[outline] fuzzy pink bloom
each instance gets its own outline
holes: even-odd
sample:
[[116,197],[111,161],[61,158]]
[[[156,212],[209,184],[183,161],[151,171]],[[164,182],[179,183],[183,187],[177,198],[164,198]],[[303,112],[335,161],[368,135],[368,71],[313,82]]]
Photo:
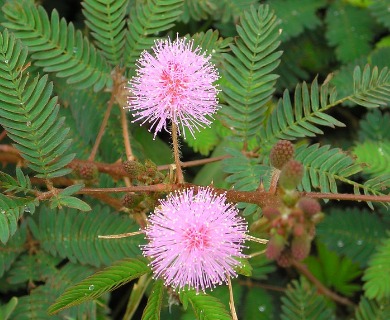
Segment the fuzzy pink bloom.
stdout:
[[218,105],[217,95],[219,90],[213,84],[219,77],[218,73],[210,61],[210,56],[201,53],[199,47],[193,50],[193,41],[188,42],[184,39],[177,39],[172,42],[169,38],[165,40],[158,40],[152,48],[154,55],[144,50],[137,64],[137,75],[129,83],[130,96],[128,102],[128,107],[137,121],[147,122],[151,123],[150,131],[154,131],[154,136],[163,129],[167,130],[166,125],[168,119],[177,124],[181,133],[185,134],[183,127],[187,127],[193,136],[195,131],[211,124],[212,115],[216,112]]
[[199,188],[196,194],[193,189],[187,189],[181,192],[173,193],[164,200],[160,200],[160,204],[150,217],[148,226],[145,231],[149,243],[141,248],[145,257],[151,258],[151,266],[155,277],[161,277],[165,280],[165,284],[180,289],[187,287],[203,291],[207,288],[226,282],[228,277],[237,275],[234,268],[241,263],[234,258],[243,257],[242,251],[247,231],[247,222],[238,215],[238,208],[226,202],[226,195],[217,195],[209,188]]

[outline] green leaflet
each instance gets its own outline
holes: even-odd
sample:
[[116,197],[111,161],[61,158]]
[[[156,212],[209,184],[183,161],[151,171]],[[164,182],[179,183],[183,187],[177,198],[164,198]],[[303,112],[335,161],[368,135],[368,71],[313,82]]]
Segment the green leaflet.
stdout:
[[365,296],[370,299],[378,299],[376,300],[386,299],[390,298],[390,274],[388,271],[388,267],[390,264],[390,237],[387,237],[377,249],[377,251],[371,258],[369,262],[369,267],[365,271],[363,279],[365,281],[364,288],[365,292]]
[[147,304],[143,312],[142,316],[142,320],[159,320],[160,318],[160,314],[164,292],[164,285],[162,280],[156,280],[153,285]]
[[0,58],[2,62],[0,69],[0,94],[2,102],[0,110],[0,123],[7,131],[7,135],[16,143],[16,147],[24,158],[28,161],[28,166],[39,174],[35,176],[42,178],[52,178],[66,175],[71,170],[63,168],[74,158],[73,154],[65,154],[71,142],[67,137],[68,129],[63,127],[64,118],[57,118],[59,107],[56,97],[51,98],[53,84],[47,82],[47,75],[42,77],[37,76],[31,82],[27,73],[21,72],[27,57],[27,49],[12,35],[5,31],[0,36]]
[[14,31],[15,35],[22,40],[32,54],[32,58],[37,66],[41,66],[45,72],[54,72],[58,78],[67,78],[67,82],[74,84],[80,89],[82,89],[94,86],[95,91],[99,91],[106,86],[110,87],[112,82],[111,78],[109,65],[102,55],[89,43],[88,39],[83,36],[80,30],[76,31],[72,23],[68,25],[64,19],[60,19],[57,11],[53,10],[50,18],[42,6],[36,7],[31,1],[25,0],[20,1],[9,1],[4,5],[3,10],[8,22],[3,23],[4,26]]
[[331,319],[333,315],[332,311],[328,306],[325,297],[316,293],[317,289],[312,287],[305,278],[301,278],[299,282],[295,280],[289,285],[286,294],[281,298],[282,304],[282,311],[281,320],[303,320],[307,319],[326,320]]
[[8,320],[11,314],[12,314],[16,307],[18,303],[18,299],[16,297],[12,297],[5,305],[0,305],[0,319],[4,320]]
[[375,300],[370,300],[362,296],[358,307],[355,311],[355,320],[370,320],[374,319],[377,320],[386,320],[390,318],[390,299],[384,299],[379,301]]
[[111,266],[104,269],[87,278],[74,286],[69,288],[57,299],[55,303],[50,306],[48,310],[49,314],[53,314],[58,312],[63,309],[96,299],[105,293],[111,291],[128,282],[150,272],[150,269],[144,260],[132,259],[124,259]]
[[125,47],[125,66],[129,67],[129,75],[133,75],[136,61],[143,50],[149,50],[153,45],[156,37],[150,37],[150,36],[167,30],[173,27],[181,12],[184,0],[148,0],[144,1],[136,1],[130,11],[130,16],[128,20],[128,28]]
[[127,7],[128,1],[124,0],[111,0],[103,2],[96,0],[86,0],[82,2],[83,9],[83,13],[86,19],[85,23],[91,31],[91,34],[95,41],[96,47],[100,49],[107,60],[111,65],[115,66],[119,64],[123,56],[125,40],[125,16],[127,12]]
[[193,290],[184,290],[179,293],[180,299],[185,309],[187,308],[189,303],[190,303],[198,320],[211,320],[215,319],[222,320],[231,320],[231,315],[226,309],[223,303],[216,298],[212,296],[208,295],[204,293],[197,293]]
[[222,89],[222,98],[227,105],[222,108],[223,120],[245,143],[257,133],[264,119],[264,115],[267,110],[266,104],[275,90],[275,83],[278,76],[271,73],[278,66],[280,61],[281,51],[276,51],[280,43],[279,39],[278,20],[269,7],[261,5],[257,9],[254,7],[242,14],[237,30],[239,37],[234,45],[230,46],[234,56],[226,54],[223,55],[223,72],[224,80],[221,85]]
[[382,220],[377,216],[366,210],[359,210],[355,208],[351,208],[346,210],[331,210],[329,215],[327,215],[324,221],[318,225],[317,232],[319,239],[330,249],[336,252],[340,255],[345,255],[362,266],[366,266],[372,253],[374,252],[376,247],[381,243],[382,239],[386,237],[386,227]]
[[363,164],[363,172],[367,173],[371,175],[379,175],[390,174],[390,165],[389,167],[390,159],[390,140],[386,140],[388,141],[380,142],[369,141],[362,143],[360,143],[354,147],[353,152],[357,158],[357,162]]
[[337,104],[336,97],[336,92],[335,88],[325,84],[319,87],[317,78],[315,78],[310,87],[304,81],[302,85],[297,84],[294,94],[294,104],[292,105],[289,92],[286,89],[283,94],[283,98],[279,100],[278,104],[267,119],[265,126],[261,128],[260,139],[260,144],[273,144],[279,139],[286,139],[291,140],[300,137],[313,137],[319,134],[323,134],[323,131],[316,127],[319,125],[335,128],[336,126],[341,127],[345,126],[344,124],[333,117],[324,112]]
[[369,2],[371,2],[369,8],[375,18],[381,23],[389,29],[390,29],[390,12],[388,9],[389,4],[387,0],[376,0],[372,1]]
[[139,229],[134,221],[124,215],[120,216],[112,213],[108,207],[101,207],[95,206],[91,212],[85,213],[73,209],[51,210],[44,208],[39,211],[39,222],[29,219],[29,225],[35,238],[39,240],[41,244],[41,248],[54,256],[59,256],[63,258],[67,258],[72,262],[86,264],[98,267],[104,265],[108,265],[117,260],[127,257],[135,257],[141,253],[138,246],[144,237],[138,236],[122,239],[99,239],[97,235],[109,235],[118,234],[135,231]]
[[382,106],[386,106],[390,101],[390,73],[389,68],[385,67],[380,70],[376,67],[371,68],[367,63],[362,73],[360,66],[355,66],[353,77],[354,87],[354,91],[353,95],[349,96],[348,99],[357,104],[365,107],[370,108]]

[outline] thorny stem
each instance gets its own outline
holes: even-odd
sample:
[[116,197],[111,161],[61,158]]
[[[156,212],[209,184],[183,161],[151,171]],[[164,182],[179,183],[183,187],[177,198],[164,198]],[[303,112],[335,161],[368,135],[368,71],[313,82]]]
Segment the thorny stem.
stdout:
[[89,161],[93,161],[94,160],[96,155],[103,136],[104,134],[105,129],[107,125],[112,108],[115,101],[115,97],[114,94],[112,94],[108,103],[108,105],[100,128],[94,145],[92,149],[91,153],[88,159]]
[[126,155],[127,160],[131,161],[135,159],[133,154],[129,137],[129,134],[127,121],[126,112],[124,109],[125,108],[120,107],[121,115],[121,120],[123,136],[125,149]]
[[175,163],[176,167],[177,183],[182,184],[184,183],[184,178],[181,166],[180,157],[179,145],[178,140],[178,129],[176,124],[173,120],[172,123],[172,134],[173,150]]
[[335,293],[322,284],[309,270],[306,265],[298,261],[294,260],[293,260],[292,264],[297,270],[316,286],[320,293],[321,293],[327,296],[333,300],[341,304],[350,306],[354,306],[353,302],[350,301],[350,300]]
[[232,286],[230,278],[230,276],[227,276],[227,279],[229,291],[229,304],[232,317],[232,320],[238,320],[237,314],[235,308],[234,302],[234,298],[233,293]]

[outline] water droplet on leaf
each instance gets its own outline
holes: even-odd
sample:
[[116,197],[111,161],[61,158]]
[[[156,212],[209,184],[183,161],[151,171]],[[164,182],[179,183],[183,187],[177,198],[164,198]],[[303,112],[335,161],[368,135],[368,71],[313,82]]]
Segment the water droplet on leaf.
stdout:
[[344,247],[344,242],[341,240],[340,239],[337,243],[337,246],[341,248]]
[[91,291],[94,290],[94,285],[90,285],[88,289]]
[[258,307],[258,310],[261,312],[265,312],[266,308],[266,307],[262,305]]

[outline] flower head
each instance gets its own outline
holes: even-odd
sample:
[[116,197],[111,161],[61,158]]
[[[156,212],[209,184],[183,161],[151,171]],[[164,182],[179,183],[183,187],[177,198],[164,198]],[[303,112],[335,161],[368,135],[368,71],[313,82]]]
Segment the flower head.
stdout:
[[236,257],[244,257],[242,252],[247,230],[247,224],[238,214],[238,209],[231,204],[226,203],[226,195],[216,195],[210,188],[199,188],[196,194],[193,189],[187,189],[181,192],[171,194],[164,200],[160,200],[160,204],[149,219],[149,224],[145,231],[149,243],[142,248],[144,256],[151,258],[151,265],[155,277],[161,277],[165,280],[165,284],[180,289],[187,286],[199,290],[205,291],[205,289],[227,281],[227,277],[236,276],[234,268],[240,264]]
[[183,134],[186,126],[193,136],[195,131],[211,124],[212,115],[216,112],[218,105],[217,97],[218,89],[213,84],[219,77],[218,73],[215,68],[210,62],[210,56],[201,53],[199,47],[193,50],[193,41],[188,42],[184,39],[177,39],[172,42],[169,38],[165,40],[158,40],[152,48],[153,55],[146,51],[142,53],[137,65],[137,75],[129,83],[130,96],[128,102],[128,107],[137,121],[150,122],[151,126],[150,130],[154,130],[154,137],[163,127],[166,131],[166,123],[168,119],[174,122]]

